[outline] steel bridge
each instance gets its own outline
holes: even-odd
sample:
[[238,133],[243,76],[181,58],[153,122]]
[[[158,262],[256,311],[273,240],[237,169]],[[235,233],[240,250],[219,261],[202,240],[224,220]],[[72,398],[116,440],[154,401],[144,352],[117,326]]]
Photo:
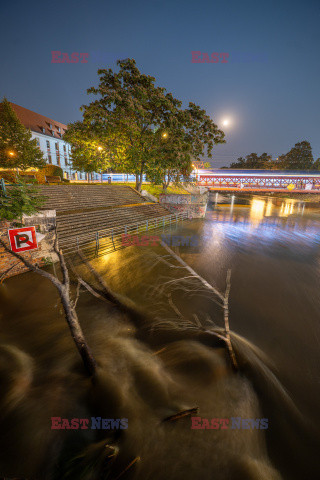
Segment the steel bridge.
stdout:
[[209,190],[255,192],[284,192],[293,191],[299,193],[320,193],[320,171],[293,171],[261,170],[222,169],[218,170],[199,170],[197,174],[197,185],[209,187]]

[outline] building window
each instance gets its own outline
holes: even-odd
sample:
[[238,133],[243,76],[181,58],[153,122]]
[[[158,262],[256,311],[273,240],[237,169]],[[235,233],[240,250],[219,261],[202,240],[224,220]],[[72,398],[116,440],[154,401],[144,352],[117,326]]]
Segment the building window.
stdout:
[[60,160],[59,144],[58,142],[55,142],[55,148],[56,152],[57,164],[59,166],[61,165]]
[[47,140],[46,143],[47,151],[50,151],[50,141]]
[[52,164],[52,158],[51,154],[48,154],[48,160],[49,164]]
[[45,134],[45,128],[41,126],[42,127],[39,127],[43,134]]
[[36,141],[38,147],[40,148],[40,139],[37,137],[35,137]]

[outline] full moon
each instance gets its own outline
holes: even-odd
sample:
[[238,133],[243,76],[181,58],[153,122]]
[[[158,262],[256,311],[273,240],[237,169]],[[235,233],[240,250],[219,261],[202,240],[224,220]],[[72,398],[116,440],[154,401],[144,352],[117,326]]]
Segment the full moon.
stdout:
[[229,124],[229,120],[227,119],[226,118],[223,122],[223,126],[228,126]]

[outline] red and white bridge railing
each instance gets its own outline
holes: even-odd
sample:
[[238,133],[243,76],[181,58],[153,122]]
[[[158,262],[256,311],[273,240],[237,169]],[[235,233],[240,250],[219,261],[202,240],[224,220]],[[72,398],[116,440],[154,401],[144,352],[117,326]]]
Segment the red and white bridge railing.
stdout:
[[249,190],[254,191],[258,190],[263,191],[273,191],[277,190],[282,191],[294,190],[303,191],[307,190],[311,192],[320,192],[320,175],[303,174],[299,175],[266,175],[260,174],[256,175],[232,174],[207,174],[198,176],[198,185],[210,187],[214,189],[231,190]]

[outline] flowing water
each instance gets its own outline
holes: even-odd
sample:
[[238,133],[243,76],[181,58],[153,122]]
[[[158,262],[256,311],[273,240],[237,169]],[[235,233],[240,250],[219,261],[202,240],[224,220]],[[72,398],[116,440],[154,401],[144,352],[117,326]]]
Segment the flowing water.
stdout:
[[[94,383],[87,379],[66,325],[57,293],[48,281],[32,273],[9,279],[1,285],[0,356],[1,403],[0,408],[0,475],[11,478],[78,479],[214,479],[228,480],[255,479],[320,479],[319,454],[320,344],[320,211],[296,201],[255,197],[249,200],[232,198],[230,204],[212,203],[204,219],[188,221],[165,231],[167,235],[196,236],[197,245],[172,247],[196,272],[221,291],[225,291],[227,270],[231,269],[230,313],[229,318],[233,344],[239,365],[239,372],[233,372],[224,345],[211,333],[223,326],[223,312],[216,302],[217,298],[172,259],[161,246],[132,246],[94,259],[92,263],[114,292],[124,295],[148,311],[149,319],[141,323],[81,289],[77,310],[88,342],[99,364],[98,374]],[[165,418],[192,407],[199,407],[198,417],[222,419],[267,419],[268,429],[192,429],[190,416],[171,422],[162,422]],[[123,430],[51,430],[51,417],[72,418],[128,418],[128,428]],[[78,270],[89,282],[94,282],[83,265]]]

